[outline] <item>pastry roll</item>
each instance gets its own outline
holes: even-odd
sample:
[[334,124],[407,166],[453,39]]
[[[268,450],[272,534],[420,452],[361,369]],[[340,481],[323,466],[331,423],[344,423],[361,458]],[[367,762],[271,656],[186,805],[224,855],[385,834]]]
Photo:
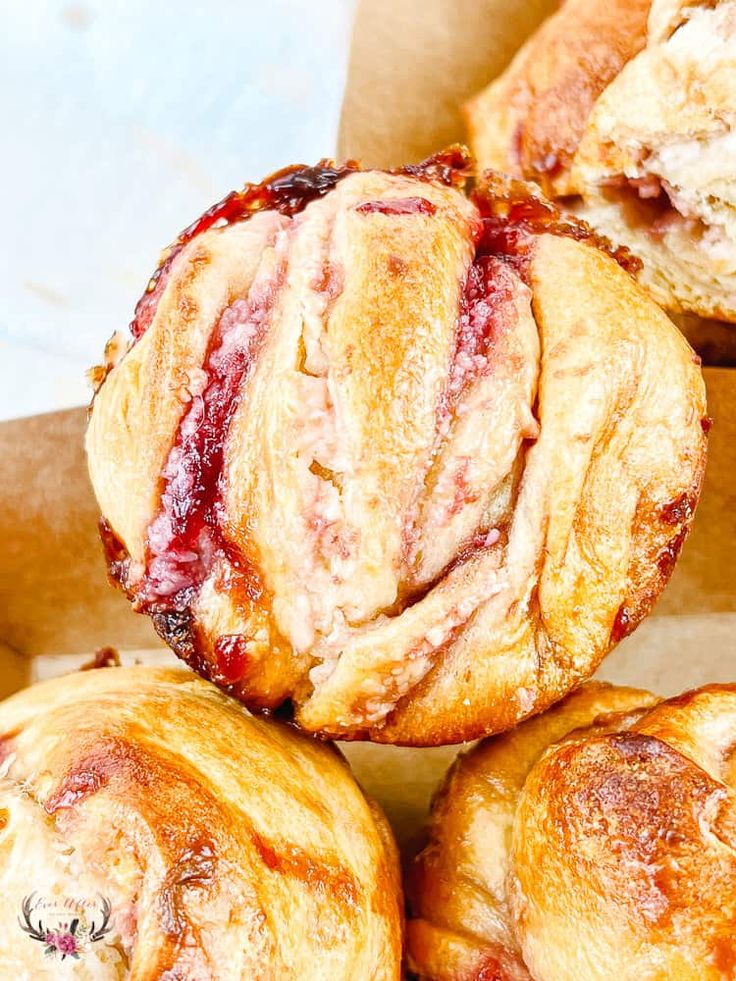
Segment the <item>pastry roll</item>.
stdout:
[[[182,981],[240,981],[246,979],[359,979],[400,979],[402,904],[396,850],[383,815],[360,792],[340,754],[279,724],[250,717],[244,707],[189,671],[138,667],[98,669],[38,684],[0,703],[0,886],[2,917],[0,956],[3,978],[55,978],[72,976],[93,981],[175,979]],[[62,924],[50,911],[72,910]]]
[[552,709],[506,735],[484,741],[455,762],[433,804],[428,843],[413,862],[408,890],[412,916],[407,925],[409,965],[423,981],[462,981],[485,978],[542,981],[661,981],[714,981],[733,977],[736,969],[736,756],[736,685],[711,685],[663,702],[643,691],[589,683]]
[[527,41],[505,73],[465,107],[471,142],[482,166],[498,168],[539,182],[549,194],[571,197],[567,204],[602,233],[627,246],[642,260],[641,280],[659,302],[672,310],[736,322],[736,0],[564,0],[560,9]]
[[111,352],[92,410],[87,440],[90,473],[99,500],[110,573],[181,658],[254,709],[286,712],[303,728],[320,735],[422,745],[455,742],[503,729],[549,705],[590,674],[607,651],[644,617],[669,577],[692,519],[703,474],[707,424],[702,376],[692,350],[626,271],[631,256],[609,250],[583,223],[562,216],[533,186],[491,174],[471,193],[466,185],[467,158],[458,149],[400,172],[362,171],[356,165],[292,168],[227,198],[184,234],[166,257],[137,310],[131,341]]

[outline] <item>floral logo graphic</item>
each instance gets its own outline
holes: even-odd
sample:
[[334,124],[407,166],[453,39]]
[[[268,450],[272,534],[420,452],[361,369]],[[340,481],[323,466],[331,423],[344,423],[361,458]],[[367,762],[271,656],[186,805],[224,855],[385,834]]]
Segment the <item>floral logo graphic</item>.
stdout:
[[112,911],[110,901],[100,895],[95,902],[66,899],[62,904],[48,902],[36,898],[37,894],[33,893],[24,898],[18,920],[20,927],[30,938],[44,944],[44,956],[64,961],[67,957],[79,959],[90,944],[98,942],[112,930],[110,919]]

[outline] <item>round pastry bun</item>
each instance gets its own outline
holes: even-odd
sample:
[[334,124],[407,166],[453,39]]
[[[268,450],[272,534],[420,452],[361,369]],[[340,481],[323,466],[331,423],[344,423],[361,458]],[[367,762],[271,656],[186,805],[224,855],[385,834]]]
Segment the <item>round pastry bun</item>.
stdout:
[[[189,671],[136,667],[99,669],[40,683],[0,703],[0,889],[4,919],[0,947],[3,978],[59,978],[64,967],[57,956],[44,960],[44,946],[19,925],[23,918],[39,934],[38,919],[52,927],[44,910],[69,903],[96,910],[99,931],[104,903],[109,903],[108,932],[96,942],[87,935],[81,957],[73,962],[75,977],[94,979],[254,979],[399,979],[401,959],[402,904],[397,854],[388,826],[377,807],[363,797],[340,753],[275,722],[252,718],[244,707]],[[83,923],[76,933],[84,941]]]
[[711,685],[663,702],[643,691],[590,682],[552,709],[506,735],[484,741],[454,763],[433,803],[428,843],[413,862],[408,887],[411,916],[407,928],[409,966],[423,981],[454,981],[487,978],[541,981],[661,981],[713,981],[733,977],[736,969],[736,685]]
[[574,198],[566,203],[611,240],[627,245],[643,262],[640,279],[657,301],[672,310],[736,323],[736,0],[566,0],[525,44],[505,72],[465,107],[470,139],[480,164],[538,181],[548,194]]
[[166,257],[137,311],[131,342],[111,352],[94,401],[87,439],[90,472],[101,509],[110,573],[181,658],[254,709],[288,712],[300,727],[323,736],[422,745],[458,742],[504,729],[554,702],[593,672],[604,654],[645,616],[669,577],[691,522],[703,475],[707,425],[702,374],[688,344],[625,270],[630,256],[609,250],[584,224],[562,216],[533,186],[488,173],[470,189],[467,155],[458,147],[419,165],[392,172],[358,170],[357,165],[292,168],[227,198],[184,233]]

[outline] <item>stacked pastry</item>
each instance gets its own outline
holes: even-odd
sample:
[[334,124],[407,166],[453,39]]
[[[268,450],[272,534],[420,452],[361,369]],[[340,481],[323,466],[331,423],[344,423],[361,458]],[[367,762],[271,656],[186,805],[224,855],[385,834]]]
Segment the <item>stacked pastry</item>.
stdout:
[[467,106],[470,137],[480,164],[535,180],[613,240],[626,244],[644,262],[640,281],[669,309],[736,322],[736,1],[720,0],[565,0],[559,9],[521,49],[506,72]]

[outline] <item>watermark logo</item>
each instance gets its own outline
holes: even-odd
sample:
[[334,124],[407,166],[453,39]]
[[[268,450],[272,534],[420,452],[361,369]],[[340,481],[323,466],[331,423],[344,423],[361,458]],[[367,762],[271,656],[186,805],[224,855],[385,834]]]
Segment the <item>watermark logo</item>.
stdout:
[[110,922],[112,908],[109,900],[102,896],[89,900],[69,897],[54,901],[45,899],[33,893],[23,899],[18,920],[20,927],[31,939],[43,944],[45,956],[63,961],[67,958],[80,959],[90,945],[103,939],[112,929]]

